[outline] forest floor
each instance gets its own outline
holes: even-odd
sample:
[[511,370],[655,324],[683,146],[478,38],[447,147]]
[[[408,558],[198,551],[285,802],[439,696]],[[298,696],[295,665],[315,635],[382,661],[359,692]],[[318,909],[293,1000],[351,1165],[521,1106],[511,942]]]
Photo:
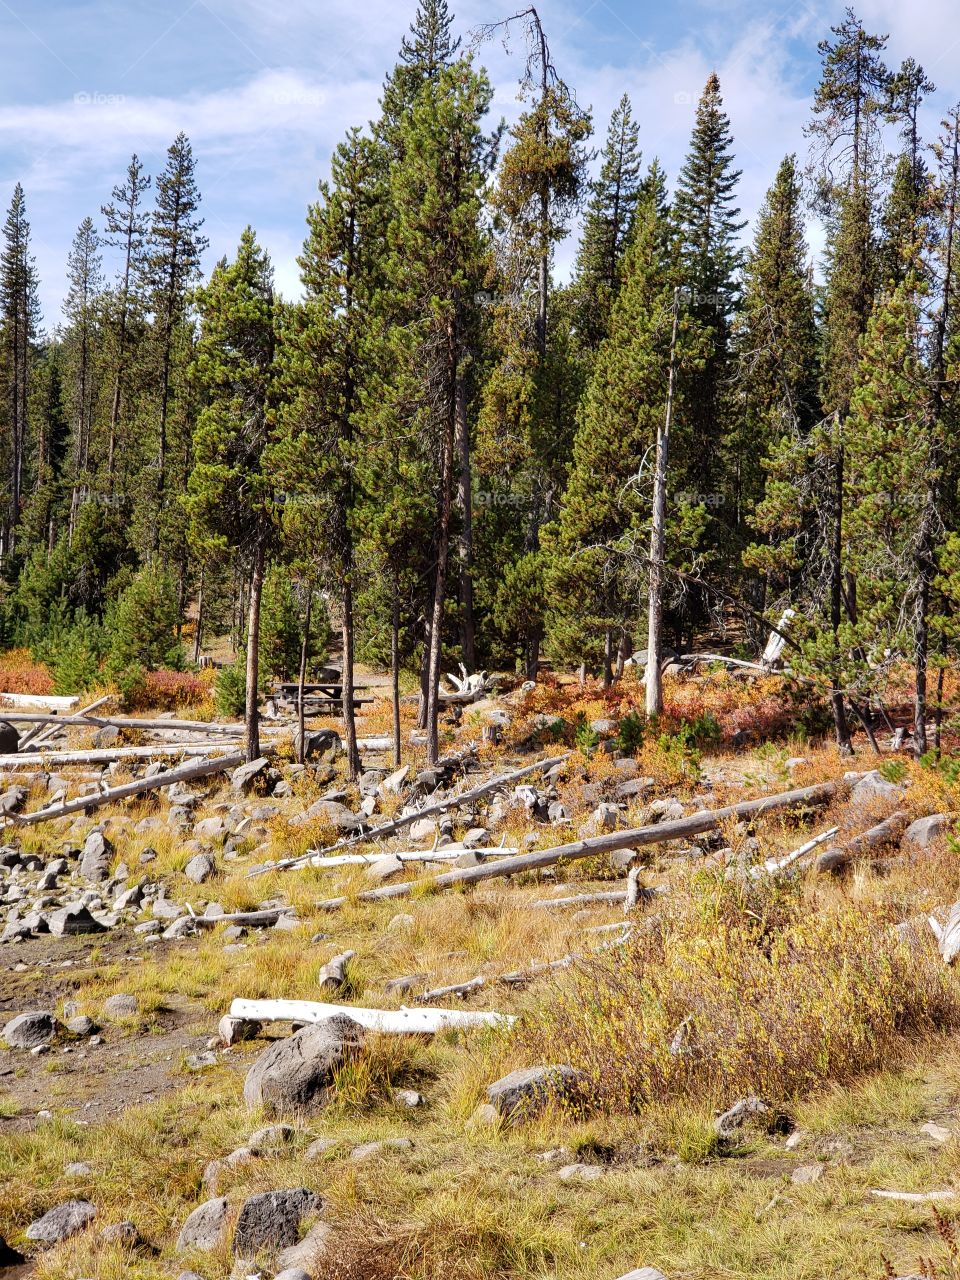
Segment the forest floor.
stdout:
[[[848,782],[827,806],[780,812],[688,841],[655,843],[624,857],[604,855],[444,893],[425,886],[399,901],[359,901],[374,880],[365,866],[275,871],[250,879],[250,867],[332,843],[338,836],[322,818],[301,826],[295,820],[324,795],[358,811],[362,795],[342,778],[342,762],[297,768],[279,759],[287,795],[238,795],[225,780],[205,780],[191,820],[251,818],[238,835],[173,826],[162,796],[10,833],[11,843],[48,861],[101,827],[126,875],[112,887],[162,882],[165,902],[202,912],[210,901],[232,912],[277,903],[295,908],[294,927],[212,931],[170,939],[133,930],[153,917],[149,902],[102,934],[74,937],[37,936],[0,946],[0,1023],[31,1009],[94,1020],[95,1035],[56,1038],[45,1052],[0,1048],[0,1237],[30,1258],[26,1268],[0,1272],[47,1280],[272,1277],[295,1260],[272,1248],[251,1259],[234,1255],[233,1222],[253,1194],[306,1187],[320,1196],[319,1232],[308,1215],[299,1226],[318,1247],[298,1259],[308,1275],[336,1280],[613,1280],[638,1267],[655,1267],[669,1280],[870,1280],[919,1274],[922,1259],[951,1277],[952,1222],[960,1219],[960,988],[925,921],[960,898],[960,867],[949,824],[922,845],[885,848],[828,875],[803,860],[782,877],[749,872],[835,824],[840,842],[899,809],[908,820],[960,810],[955,772],[860,747],[853,761],[811,736],[805,703],[775,678],[741,679],[710,673],[669,681],[663,724],[643,735],[631,715],[643,692],[631,678],[612,693],[553,679],[487,699],[445,727],[445,751],[463,751],[494,714],[505,726],[499,747],[479,746],[470,774],[445,778],[442,788],[467,789],[492,772],[570,751],[553,778],[533,777],[533,807],[511,790],[453,813],[451,828],[407,834],[387,847],[421,850],[482,825],[489,845],[544,850],[609,827],[629,828],[880,767],[874,792],[854,803]],[[228,1162],[272,1116],[243,1102],[246,1071],[291,1025],[269,1023],[257,1038],[226,1047],[215,1037],[233,998],[313,999],[382,1010],[413,1006],[420,992],[483,977],[483,984],[429,1006],[517,1015],[513,1029],[447,1030],[433,1037],[372,1035],[320,1107],[283,1116],[291,1130]],[[556,1099],[520,1118],[491,1114],[486,1087],[515,1068],[569,1062],[590,1085],[573,1100]],[[97,1215],[87,1227],[48,1247],[27,1238],[28,1225],[67,1200],[89,1201]],[[187,1215],[212,1197],[226,1197],[224,1226],[208,1249],[177,1245]],[[559,904],[565,897],[622,890],[629,865],[642,865],[641,885],[664,891],[626,914],[620,900]],[[769,1109],[722,1134],[716,1117],[753,1094]],[[343,952],[354,952],[336,995],[323,987],[320,968]],[[183,873],[200,846],[214,853],[215,875],[198,885]],[[513,984],[500,977],[575,954],[570,966]],[[390,709],[378,699],[360,721],[364,736],[387,728]],[[373,825],[399,811],[401,798],[377,788]],[[136,998],[132,1013],[112,1016],[103,1003],[117,993]],[[428,879],[440,868],[408,863],[399,879]],[[368,753],[364,768],[389,775],[389,756]],[[913,1201],[876,1196],[878,1189],[938,1198]],[[671,1033],[690,1023],[690,1051]],[[338,895],[347,899],[338,911],[318,905]],[[7,880],[35,888],[28,871]]]

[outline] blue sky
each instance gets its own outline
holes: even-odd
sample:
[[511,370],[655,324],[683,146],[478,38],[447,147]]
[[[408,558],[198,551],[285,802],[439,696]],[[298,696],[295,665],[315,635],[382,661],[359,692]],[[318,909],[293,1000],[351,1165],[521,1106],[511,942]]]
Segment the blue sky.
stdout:
[[[0,199],[6,204],[18,179],[25,187],[47,327],[59,321],[65,261],[74,228],[87,213],[96,218],[135,149],[152,174],[162,166],[166,146],[182,128],[194,143],[210,248],[205,266],[234,249],[243,226],[250,221],[273,256],[279,286],[288,296],[297,292],[296,256],[303,234],[305,209],[328,165],[330,151],[348,126],[374,116],[383,76],[416,9],[413,0],[0,0],[3,70],[0,80]],[[784,152],[806,153],[802,131],[819,68],[816,43],[842,15],[842,4],[808,0],[780,5],[748,0],[680,0],[640,3],[622,0],[539,0],[558,68],[593,112],[599,136],[622,91],[633,99],[646,159],[659,155],[672,181],[682,161],[698,95],[710,69],[719,71],[743,177],[739,199],[745,216],[752,218]],[[960,33],[954,0],[863,0],[857,10],[871,29],[889,32],[888,60],[894,65],[909,54],[921,61],[940,89],[928,109],[929,127],[960,94]],[[523,49],[517,40],[510,51],[493,42],[480,51],[497,89],[493,111],[512,117]],[[504,0],[450,0],[463,33],[515,10]],[[573,249],[570,240],[557,257],[562,272]]]

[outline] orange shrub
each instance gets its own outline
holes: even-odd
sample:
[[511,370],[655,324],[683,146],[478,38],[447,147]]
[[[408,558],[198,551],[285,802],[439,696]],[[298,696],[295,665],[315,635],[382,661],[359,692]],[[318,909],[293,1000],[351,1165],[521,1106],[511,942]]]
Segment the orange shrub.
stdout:
[[196,711],[209,701],[215,672],[205,671],[198,673],[182,672],[166,669],[160,669],[145,673],[143,684],[132,691],[127,700],[131,710]]
[[28,648],[10,649],[0,655],[0,692],[40,695],[50,694],[53,690],[53,680],[45,664],[34,661]]

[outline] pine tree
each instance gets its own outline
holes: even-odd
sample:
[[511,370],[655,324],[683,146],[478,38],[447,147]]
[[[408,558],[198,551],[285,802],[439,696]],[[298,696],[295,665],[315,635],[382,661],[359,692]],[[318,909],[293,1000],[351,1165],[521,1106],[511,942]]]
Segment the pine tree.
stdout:
[[625,93],[611,117],[598,178],[590,184],[591,197],[586,210],[575,270],[573,287],[577,302],[575,324],[580,341],[590,350],[595,350],[607,333],[611,309],[619,291],[625,250],[642,184],[638,123],[634,120],[629,98]]
[[131,362],[130,333],[132,323],[139,318],[143,305],[139,287],[144,273],[149,218],[142,208],[143,199],[152,182],[150,176],[145,174],[138,156],[134,153],[129,163],[125,182],[113,188],[111,201],[100,209],[105,221],[103,243],[120,250],[122,261],[109,326],[113,347],[113,367],[106,464],[108,492],[112,493],[116,463],[116,451],[129,367]]
[[220,260],[198,298],[201,322],[194,373],[207,398],[198,418],[194,442],[195,459],[185,501],[194,543],[207,556],[237,555],[249,574],[246,685],[247,757],[251,760],[259,756],[258,689],[259,616],[266,561],[274,544],[275,528],[272,516],[273,483],[269,468],[263,464],[270,440],[269,406],[275,377],[274,358],[275,343],[273,277],[269,260],[249,226],[242,234],[235,261]]
[[569,661],[596,656],[603,645],[605,682],[611,681],[614,638],[628,634],[639,613],[639,585],[630,544],[639,540],[649,496],[640,492],[637,473],[663,418],[667,389],[667,366],[673,302],[670,263],[665,254],[656,206],[649,198],[638,207],[635,229],[623,265],[623,284],[611,312],[609,334],[600,346],[580,410],[569,477],[556,522],[544,531],[544,550],[549,563],[548,584],[550,640],[552,650]]
[[29,440],[29,389],[33,350],[39,318],[38,285],[34,260],[30,253],[30,227],[27,220],[23,187],[17,182],[3,229],[3,248],[0,257],[0,338],[3,347],[5,371],[6,433],[5,450],[8,476],[7,507],[3,524],[2,555],[14,549],[15,530],[20,518]]
[[342,628],[342,698],[348,770],[352,778],[360,769],[354,711],[354,679],[356,552],[356,525],[362,500],[357,483],[357,458],[366,446],[357,428],[367,377],[365,341],[372,326],[371,309],[377,282],[374,258],[381,250],[375,153],[370,141],[354,129],[333,153],[331,185],[321,184],[320,199],[308,210],[308,234],[300,259],[305,301],[292,310],[284,327],[282,349],[284,401],[279,413],[279,437],[270,457],[288,497],[284,513],[285,530],[297,556],[311,563],[312,575],[323,571],[339,600]]
[[437,467],[435,571],[430,607],[426,669],[426,720],[428,760],[434,764],[438,757],[439,681],[454,497],[457,420],[462,407],[463,381],[470,354],[468,305],[481,285],[484,247],[480,229],[481,195],[487,172],[489,145],[479,131],[492,95],[487,80],[464,59],[443,72],[437,82],[426,82],[400,130],[403,161],[392,169],[389,277],[405,314],[415,318],[407,328],[394,331],[396,378],[393,395],[405,406],[410,428],[426,435]]
[[158,365],[158,411],[155,502],[157,515],[155,549],[161,539],[163,514],[167,501],[167,481],[172,372],[177,340],[182,334],[190,292],[199,277],[200,258],[208,242],[199,232],[204,220],[198,216],[200,194],[196,186],[194,157],[188,138],[181,132],[168,149],[166,165],[156,182],[156,205],[151,217],[149,233],[149,250],[145,266],[156,335]]
[[68,538],[72,539],[79,507],[89,489],[91,440],[96,392],[96,371],[95,348],[98,344],[97,303],[102,283],[101,259],[98,237],[91,217],[86,217],[78,228],[69,254],[67,268],[68,292],[62,309],[68,326],[65,344],[65,353],[70,375],[69,401],[71,408],[72,436],[72,482]]
[[[809,284],[801,188],[795,155],[782,160],[776,179],[761,207],[753,246],[745,262],[742,306],[735,333],[738,362],[735,428],[730,439],[736,467],[737,516],[750,520],[764,496],[764,460],[781,448],[791,449],[807,436],[820,415],[818,391],[817,338],[814,301]],[[761,525],[771,518],[774,512],[769,507],[760,514]],[[798,513],[795,507],[786,513],[791,522]],[[773,568],[768,557],[765,568]]]
[[737,274],[742,258],[735,240],[746,223],[740,221],[734,195],[742,172],[734,168],[729,120],[723,109],[719,78],[712,72],[699,102],[690,147],[678,181],[673,208],[679,243],[680,267],[686,316],[699,333],[702,359],[686,371],[683,387],[687,432],[699,462],[693,477],[700,495],[711,496],[721,485],[720,463],[728,418],[725,389],[730,380],[730,325],[738,295]]
[[386,80],[381,98],[381,114],[376,127],[377,136],[394,152],[400,144],[400,126],[412,107],[424,83],[436,81],[444,69],[452,65],[462,42],[452,34],[453,16],[449,11],[447,0],[420,0],[408,35],[403,37],[396,66]]

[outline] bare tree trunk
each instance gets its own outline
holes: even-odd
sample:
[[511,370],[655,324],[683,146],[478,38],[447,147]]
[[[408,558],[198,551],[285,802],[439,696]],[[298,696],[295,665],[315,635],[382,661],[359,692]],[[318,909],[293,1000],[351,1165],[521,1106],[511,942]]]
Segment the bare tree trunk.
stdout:
[[395,581],[392,594],[391,621],[391,689],[393,740],[393,763],[395,768],[399,768],[401,761],[401,736],[399,674],[399,648],[400,606],[398,585]]
[[[834,662],[839,664],[839,630],[841,623],[842,597],[842,539],[844,452],[841,435],[840,416],[838,412],[835,421],[835,428],[837,435],[834,469],[835,482],[833,499],[835,506],[833,514],[833,533],[829,571],[831,591],[831,628],[834,640]],[[842,755],[852,755],[851,739],[842,692],[836,672],[832,678],[830,700],[833,714],[837,746]]]
[[205,569],[201,565],[198,593],[198,605],[193,660],[194,666],[199,663],[202,645],[202,636],[204,617],[204,593]]
[[424,638],[420,666],[420,693],[416,729],[425,729],[427,724],[427,713],[429,698],[429,667],[432,642],[431,643],[432,626],[430,614],[424,620]]
[[246,666],[246,699],[245,716],[247,745],[246,750],[248,762],[257,759],[260,753],[258,696],[260,608],[264,576],[265,555],[263,546],[259,545],[256,552],[250,586]]
[[663,708],[662,683],[662,585],[665,544],[666,499],[670,433],[672,422],[676,367],[676,346],[679,311],[679,288],[675,288],[674,293],[666,407],[663,422],[657,436],[653,499],[648,596],[648,624],[645,710],[649,717],[660,716]]
[[613,676],[613,636],[612,629],[608,626],[605,632],[603,673],[603,687],[605,690],[611,687]]
[[942,745],[943,697],[945,670],[945,664],[941,664],[938,671],[936,691],[936,704],[934,714],[934,750],[936,758],[940,760]]
[[299,763],[304,764],[306,757],[305,724],[304,707],[304,695],[310,639],[311,617],[313,593],[313,586],[311,582],[308,586],[300,660],[298,683],[297,703],[299,742],[298,759]]
[[458,348],[455,317],[449,321],[447,336],[451,402],[445,417],[441,444],[440,473],[441,484],[436,575],[430,627],[427,702],[427,758],[430,765],[435,765],[439,757],[438,723],[439,707],[439,682],[441,658],[444,605],[448,564],[453,491],[453,459],[456,424],[456,389],[458,374]]
[[342,628],[343,665],[342,678],[342,713],[347,761],[347,778],[353,782],[362,770],[357,742],[354,703],[354,620],[351,565],[344,577],[342,592],[343,623]]
[[461,526],[459,540],[460,583],[461,644],[463,662],[469,673],[476,669],[476,649],[473,586],[472,573],[473,569],[472,486],[469,427],[467,416],[465,379],[462,375],[457,379],[456,400],[456,440],[459,465],[457,500],[461,515]]

